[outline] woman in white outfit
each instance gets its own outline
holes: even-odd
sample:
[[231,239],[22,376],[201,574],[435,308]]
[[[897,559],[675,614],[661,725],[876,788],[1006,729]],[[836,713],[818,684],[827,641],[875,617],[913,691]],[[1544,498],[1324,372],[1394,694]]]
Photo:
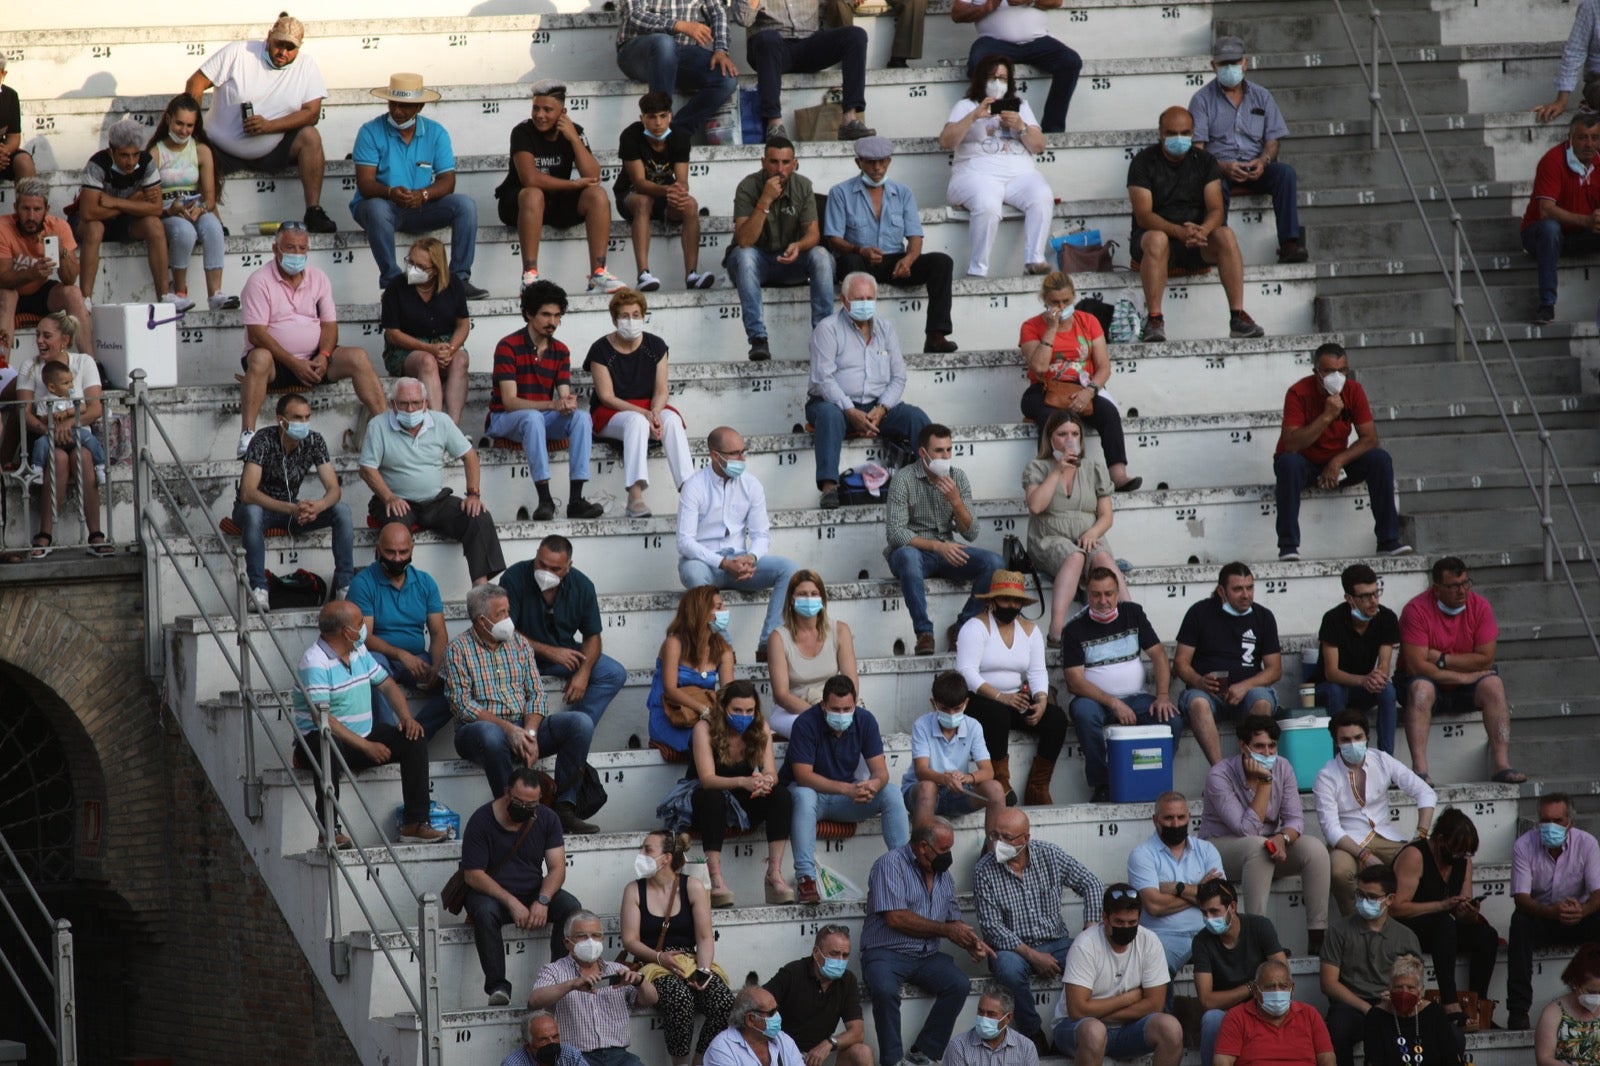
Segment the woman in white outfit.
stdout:
[[1054,199],[1050,185],[1035,167],[1033,157],[1044,150],[1045,138],[1029,105],[1016,96],[1011,62],[991,53],[975,66],[966,96],[955,105],[940,135],[940,147],[954,151],[953,169],[947,188],[947,202],[970,212],[971,251],[967,271],[969,276],[988,276],[990,254],[1004,204],[1024,211],[1024,268],[1030,275],[1049,272],[1046,256]]
[[648,517],[651,513],[642,496],[648,484],[647,461],[650,441],[662,441],[675,489],[694,472],[684,421],[678,411],[669,405],[668,346],[660,336],[643,331],[647,308],[644,295],[626,287],[613,294],[608,307],[615,329],[593,342],[583,366],[592,376],[591,414],[594,437],[622,441],[624,480],[628,492],[627,517]]

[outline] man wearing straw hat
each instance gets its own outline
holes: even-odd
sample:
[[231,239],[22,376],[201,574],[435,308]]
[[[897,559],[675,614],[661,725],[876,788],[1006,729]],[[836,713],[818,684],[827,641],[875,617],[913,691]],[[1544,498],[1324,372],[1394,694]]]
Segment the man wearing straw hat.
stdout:
[[422,74],[398,73],[391,75],[389,87],[370,90],[373,95],[388,102],[387,114],[364,124],[358,132],[352,155],[355,164],[356,192],[350,203],[352,213],[366,234],[380,273],[379,286],[384,289],[403,275],[395,256],[394,232],[421,234],[448,225],[451,231],[450,271],[468,299],[484,299],[488,292],[469,283],[475,252],[478,210],[471,197],[455,192],[456,163],[448,130],[420,114],[426,104],[441,99],[437,91],[425,88]]

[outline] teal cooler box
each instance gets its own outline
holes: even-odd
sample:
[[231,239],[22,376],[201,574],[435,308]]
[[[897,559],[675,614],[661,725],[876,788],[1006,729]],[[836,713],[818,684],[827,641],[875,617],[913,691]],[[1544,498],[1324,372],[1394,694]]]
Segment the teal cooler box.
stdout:
[[1328,730],[1329,716],[1291,718],[1280,721],[1279,755],[1288,759],[1295,772],[1299,792],[1311,791],[1317,772],[1334,756],[1332,738]]
[[1173,788],[1174,740],[1169,726],[1110,726],[1105,729],[1108,765],[1110,799],[1117,803],[1152,802],[1162,793]]

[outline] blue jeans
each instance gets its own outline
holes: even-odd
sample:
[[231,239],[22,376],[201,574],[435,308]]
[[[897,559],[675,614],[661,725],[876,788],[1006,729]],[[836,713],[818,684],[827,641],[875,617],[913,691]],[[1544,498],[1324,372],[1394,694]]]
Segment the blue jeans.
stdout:
[[[441,685],[430,693],[425,693],[425,701],[421,709],[414,716],[424,730],[427,739],[431,739],[454,718]],[[418,681],[405,666],[374,650],[371,657],[381,666],[405,689],[411,692],[418,691]],[[372,705],[375,718],[383,724],[398,726],[396,713],[382,694],[374,687]]]
[[816,829],[818,821],[859,822],[875,815],[881,815],[884,844],[887,849],[897,848],[909,842],[909,821],[901,794],[891,782],[879,791],[870,803],[858,803],[846,795],[820,793],[808,787],[796,784],[789,785],[793,805],[791,821],[791,844],[796,878],[815,877],[815,859]]
[[782,623],[783,607],[789,580],[800,567],[794,562],[781,556],[767,555],[757,559],[754,575],[743,581],[735,581],[727,570],[719,568],[714,569],[699,560],[681,559],[678,566],[680,581],[686,590],[710,584],[721,590],[732,589],[749,592],[771,589],[768,607],[760,635],[760,645],[764,647],[769,634]]
[[[1073,721],[1083,751],[1086,781],[1092,791],[1109,787],[1107,746],[1104,731],[1107,725],[1117,723],[1106,707],[1087,697],[1075,697],[1069,705],[1068,712]],[[1168,722],[1159,722],[1150,711],[1156,697],[1152,694],[1138,693],[1122,699],[1136,715],[1136,724],[1141,726],[1170,725],[1175,748],[1183,730],[1184,720],[1182,710]]]
[[1261,177],[1252,182],[1234,184],[1231,188],[1228,180],[1222,180],[1225,212],[1234,191],[1243,194],[1266,194],[1272,198],[1279,246],[1300,240],[1302,233],[1298,217],[1297,192],[1297,171],[1287,163],[1272,162],[1265,165]]
[[592,436],[592,422],[588,410],[580,408],[569,413],[527,410],[496,412],[489,415],[488,432],[491,437],[502,437],[521,443],[528,463],[531,479],[536,482],[548,481],[550,477],[547,439],[568,440],[569,479],[585,481],[590,478],[590,456]]
[[[582,700],[567,704],[566,711],[582,711],[597,726],[610,703],[625,684],[627,677],[627,669],[614,659],[601,653],[591,670],[589,683]],[[572,671],[554,663],[541,662],[538,667],[544,677],[565,680],[572,676]]]
[[177,216],[162,216],[162,222],[167,240],[171,267],[176,270],[188,270],[197,237],[202,244],[204,270],[222,270],[224,266],[225,236],[222,224],[216,212],[205,212],[196,223]]
[[341,501],[318,514],[311,523],[301,525],[291,517],[274,512],[269,513],[262,507],[235,501],[232,517],[241,530],[241,540],[245,555],[247,579],[252,590],[268,588],[265,570],[265,530],[270,526],[286,527],[292,536],[322,528],[332,528],[332,548],[335,567],[332,589],[337,590],[348,586],[353,576],[353,525],[348,507]]
[[[583,768],[589,752],[594,728],[593,722],[582,713],[556,712],[545,716],[536,730],[540,759],[554,751],[556,756],[555,775],[558,802],[575,802]],[[479,719],[471,722],[457,722],[454,746],[459,756],[475,763],[484,769],[493,797],[504,795],[513,768],[507,733],[496,722]]]
[[380,272],[379,288],[384,288],[403,275],[395,256],[395,233],[420,234],[448,226],[451,232],[450,271],[455,278],[464,279],[470,278],[474,260],[477,225],[477,209],[475,201],[463,193],[453,193],[413,209],[401,208],[386,200],[365,198],[352,207],[352,215],[367,235],[374,260]]
[[1212,1066],[1216,1042],[1226,1011],[1213,1009],[1204,1011],[1201,1021],[1200,1054],[1201,1066]]
[[862,972],[870,994],[879,1047],[878,1062],[884,1066],[896,1066],[904,1057],[900,1013],[902,983],[908,983],[933,995],[936,1001],[911,1048],[936,1061],[942,1058],[956,1019],[962,1010],[971,987],[970,981],[949,955],[937,951],[922,957],[907,956],[891,949],[866,949],[862,954]]
[[781,79],[787,73],[814,73],[838,65],[842,75],[842,111],[865,111],[865,69],[868,37],[864,29],[852,26],[817,30],[805,37],[785,39],[776,29],[747,34],[747,60],[758,77],[759,113],[764,123],[781,118]]
[[[88,426],[79,426],[76,430],[76,437],[78,444],[88,450],[93,458],[94,466],[106,466],[104,447],[98,438]],[[32,467],[42,470],[51,465],[51,453],[54,446],[53,437],[46,435],[41,435],[33,442],[31,454]],[[70,447],[62,450],[71,452]]]
[[[1378,551],[1388,551],[1400,546],[1400,521],[1395,501],[1393,466],[1389,452],[1377,446],[1344,466],[1345,484],[1367,481]],[[1297,452],[1283,452],[1274,457],[1276,485],[1277,532],[1279,551],[1297,550],[1301,542],[1298,515],[1301,493],[1315,483],[1323,468]]]
[[1232,720],[1237,715],[1247,715],[1253,713],[1250,709],[1254,703],[1265,700],[1270,706],[1269,714],[1277,709],[1277,702],[1274,690],[1267,686],[1257,686],[1249,690],[1241,704],[1231,705],[1201,689],[1185,689],[1180,697],[1179,706],[1183,714],[1188,715],[1191,702],[1196,699],[1204,699],[1208,705],[1214,720]]
[[[998,951],[990,963],[990,969],[999,983],[1012,993],[1015,1003],[1014,1028],[1024,1036],[1031,1037],[1041,1031],[1042,1025],[1034,1000],[1031,985],[1032,969],[1024,957],[1017,951]],[[1070,935],[1028,946],[1052,956],[1063,967],[1072,941]]]
[[761,289],[765,285],[794,286],[810,283],[811,325],[813,329],[833,312],[834,259],[818,244],[793,263],[785,264],[777,262],[778,253],[755,247],[730,247],[723,261],[732,282],[739,293],[746,336],[750,340],[766,336]]
[[1559,222],[1548,219],[1534,221],[1520,232],[1524,249],[1535,259],[1538,270],[1539,305],[1554,307],[1557,299],[1558,260],[1563,255],[1587,254],[1600,249],[1600,236],[1582,231],[1564,233]]
[[1042,133],[1064,132],[1067,112],[1082,70],[1082,59],[1078,53],[1057,39],[1046,35],[1020,45],[989,36],[979,36],[971,47],[966,68],[968,76],[983,57],[990,54],[1000,55],[1016,63],[1026,64],[1051,76],[1051,86],[1040,116]]
[[[805,411],[807,420],[814,428],[813,438],[816,461],[816,479],[819,489],[826,483],[838,483],[840,454],[847,427],[844,411],[829,401],[812,395],[807,401]],[[889,410],[880,426],[880,436],[913,449],[921,431],[931,421],[921,408],[902,402]],[[854,404],[858,411],[868,412],[875,406],[876,401]]]
[[1330,718],[1349,708],[1368,710],[1376,708],[1378,712],[1376,730],[1380,750],[1393,755],[1397,720],[1397,694],[1393,680],[1377,693],[1371,693],[1362,688],[1333,684],[1325,681],[1316,683],[1317,700]]
[[713,70],[710,65],[712,51],[698,44],[680,44],[672,34],[651,32],[637,36],[617,47],[617,66],[630,78],[647,83],[650,90],[672,94],[676,88],[691,97],[673,116],[673,126],[698,132],[734,93],[738,86],[737,78]]
[[889,561],[891,570],[900,583],[903,598],[913,621],[914,632],[919,635],[934,632],[927,611],[925,579],[941,577],[958,580],[972,580],[971,592],[956,621],[957,627],[977,613],[978,604],[974,596],[987,591],[993,572],[1004,565],[998,554],[970,545],[965,546],[967,561],[959,565],[948,564],[938,553],[918,549],[908,545],[892,551]]

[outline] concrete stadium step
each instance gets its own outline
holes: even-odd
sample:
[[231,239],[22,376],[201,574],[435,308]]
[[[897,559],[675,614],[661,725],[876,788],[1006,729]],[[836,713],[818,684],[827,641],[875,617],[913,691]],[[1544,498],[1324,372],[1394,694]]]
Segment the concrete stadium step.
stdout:
[[[1489,550],[1506,542],[1506,537],[1520,530],[1537,544],[1540,530],[1540,511],[1532,506],[1502,508],[1492,512],[1480,512],[1468,515],[1457,511],[1409,511],[1408,516],[1419,540],[1429,543],[1448,543],[1466,550]],[[1577,528],[1571,510],[1564,504],[1552,506],[1553,528],[1558,539],[1571,550],[1577,545]],[[1600,534],[1600,501],[1590,499],[1578,503],[1577,512],[1592,538]]]
[[[1285,14],[1281,6],[1264,2],[1228,3],[1219,9],[1213,23],[1216,34],[1243,35],[1250,47],[1266,51],[1288,51],[1309,41],[1326,42],[1337,48],[1351,47],[1345,24],[1331,4],[1297,3],[1294,14]],[[1382,21],[1387,38],[1396,44],[1440,44],[1439,17],[1422,4],[1385,4]],[[1348,24],[1358,46],[1370,38],[1370,24],[1363,13],[1348,12]]]

